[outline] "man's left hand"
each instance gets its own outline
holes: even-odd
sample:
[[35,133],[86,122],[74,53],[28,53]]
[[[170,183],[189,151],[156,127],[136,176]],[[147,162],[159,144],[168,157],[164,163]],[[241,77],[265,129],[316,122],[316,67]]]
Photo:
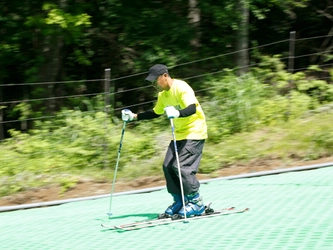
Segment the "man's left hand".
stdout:
[[173,118],[178,118],[180,114],[178,110],[174,107],[173,106],[169,106],[164,109],[168,118],[170,119]]

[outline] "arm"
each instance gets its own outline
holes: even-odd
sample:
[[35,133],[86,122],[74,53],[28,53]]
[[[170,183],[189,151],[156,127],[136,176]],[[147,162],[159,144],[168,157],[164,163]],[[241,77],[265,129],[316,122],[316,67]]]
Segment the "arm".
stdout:
[[174,106],[169,106],[164,109],[166,113],[168,118],[188,117],[196,113],[196,105],[194,104],[190,104],[189,106],[181,110],[177,110]]
[[159,117],[161,115],[156,114],[153,110],[146,111],[138,114],[134,113],[128,109],[123,109],[122,112],[122,119],[124,122],[128,122],[136,120],[140,120],[151,119]]
[[181,110],[179,110],[179,117],[187,117],[192,115],[196,113],[196,105],[194,104],[192,104],[187,107]]
[[147,120],[157,118],[161,115],[156,114],[153,110],[149,110],[142,113],[136,114],[134,114],[135,119],[138,120]]
[[[153,110],[149,110],[142,113],[137,114],[133,113],[129,110],[123,110],[122,113],[123,113],[122,118],[124,121],[143,120],[147,120],[157,118],[161,115],[156,114]],[[194,104],[192,104],[187,107],[179,111],[172,107],[178,114],[178,115],[174,116],[175,118],[178,117],[186,117],[192,115],[196,113],[196,105]]]

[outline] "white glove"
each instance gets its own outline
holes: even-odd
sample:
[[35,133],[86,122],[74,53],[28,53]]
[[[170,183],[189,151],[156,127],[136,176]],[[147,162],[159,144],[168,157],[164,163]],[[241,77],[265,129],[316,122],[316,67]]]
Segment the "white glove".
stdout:
[[173,118],[178,118],[180,114],[178,110],[174,107],[173,106],[169,106],[164,109],[168,118],[170,119]]
[[125,109],[121,111],[122,113],[122,120],[125,122],[133,121],[134,119],[134,113],[132,112],[128,109]]

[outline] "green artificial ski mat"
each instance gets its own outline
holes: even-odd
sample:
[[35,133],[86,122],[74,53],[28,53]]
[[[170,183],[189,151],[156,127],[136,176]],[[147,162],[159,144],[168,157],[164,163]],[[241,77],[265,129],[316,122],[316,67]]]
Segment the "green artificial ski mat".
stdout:
[[333,246],[333,167],[328,167],[313,170],[231,180],[218,180],[202,184],[201,189],[205,202],[213,201],[212,207],[216,209],[234,206],[238,208],[250,207],[250,211],[240,214],[229,215],[190,221],[190,223],[176,223],[132,231],[126,231],[108,230],[100,226],[103,222],[117,225],[154,218],[172,202],[171,198],[165,189],[158,191],[147,193],[113,196],[112,218],[109,220],[107,215],[109,203],[109,198],[74,202],[56,206],[0,213],[0,249],[7,250],[42,250],[107,249],[117,250],[124,249],[139,250],[174,249],[216,249],[220,250],[229,249],[245,249],[264,250],[271,249],[332,250]]

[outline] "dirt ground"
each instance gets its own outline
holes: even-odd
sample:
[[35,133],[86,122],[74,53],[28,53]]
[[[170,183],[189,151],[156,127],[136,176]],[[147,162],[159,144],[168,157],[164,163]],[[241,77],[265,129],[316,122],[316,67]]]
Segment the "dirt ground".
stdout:
[[[61,193],[61,188],[57,186],[37,189],[21,192],[11,196],[0,197],[0,206],[11,206],[15,205],[36,203],[50,201],[67,199],[72,198],[78,198],[97,195],[110,194],[112,185],[112,183],[96,183],[87,181],[85,182],[81,181],[75,187],[62,194]],[[250,162],[246,164],[238,164],[227,167],[209,175],[199,174],[196,176],[201,180],[210,179],[213,177],[224,177],[234,175],[286,168],[324,163],[333,162],[333,156],[312,161],[305,161],[295,160],[287,163],[277,159],[262,159]],[[114,192],[128,191],[165,185],[164,179],[160,177],[153,177],[149,177],[141,178],[130,182],[116,181]]]

